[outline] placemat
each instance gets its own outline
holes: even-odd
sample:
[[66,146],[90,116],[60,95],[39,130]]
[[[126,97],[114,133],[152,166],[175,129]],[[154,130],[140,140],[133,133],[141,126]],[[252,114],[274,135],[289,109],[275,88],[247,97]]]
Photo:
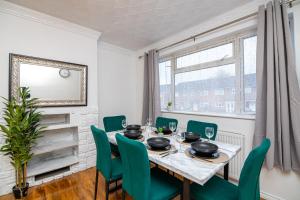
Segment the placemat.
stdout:
[[190,153],[190,149],[192,148],[188,148],[185,150],[185,154],[189,157],[194,158],[192,159],[197,159],[201,161],[204,161],[213,163],[218,164],[226,162],[229,160],[229,156],[226,154],[222,152],[219,152],[219,156],[218,158],[214,158],[200,157],[195,156]]
[[185,140],[181,143],[185,144],[190,144],[194,142],[201,141],[203,140],[200,139],[192,142],[189,142]]
[[162,150],[152,150],[151,147],[149,147],[146,143],[146,147],[149,152],[152,153],[159,155],[165,153],[169,151],[172,151],[176,149],[174,145],[170,145],[170,147],[166,149]]

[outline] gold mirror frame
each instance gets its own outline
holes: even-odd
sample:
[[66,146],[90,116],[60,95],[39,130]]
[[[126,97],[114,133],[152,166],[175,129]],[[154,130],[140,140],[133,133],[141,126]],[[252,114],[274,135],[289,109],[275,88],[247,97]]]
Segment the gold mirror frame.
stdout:
[[37,104],[41,107],[53,107],[76,106],[87,106],[87,80],[88,66],[79,64],[71,63],[60,61],[41,58],[21,55],[9,53],[9,68],[10,66],[9,75],[9,96],[10,100],[13,97],[18,98],[17,92],[20,85],[20,64],[31,64],[62,69],[75,70],[80,71],[81,75],[80,96],[80,100],[68,99],[70,100],[39,100]]

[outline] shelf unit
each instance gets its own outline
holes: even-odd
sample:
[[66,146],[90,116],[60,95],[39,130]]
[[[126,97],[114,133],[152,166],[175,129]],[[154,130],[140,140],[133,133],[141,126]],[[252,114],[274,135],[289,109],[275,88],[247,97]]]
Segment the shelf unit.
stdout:
[[30,176],[28,177],[39,175],[48,172],[58,169],[68,166],[72,165],[78,162],[78,160],[77,156],[70,156],[68,157],[58,158],[42,162],[43,163],[31,165],[29,163],[28,168],[27,176]]
[[32,152],[34,155],[38,155],[48,153],[54,151],[60,150],[72,147],[74,147],[78,146],[78,142],[76,141],[66,141],[68,142],[62,141],[58,141],[60,142],[51,143],[44,145],[40,146],[36,146],[33,150]]
[[47,114],[43,116],[42,125],[46,125],[47,127],[44,132],[42,137],[37,140],[36,146],[32,148],[33,157],[31,161],[29,162],[27,176],[30,177],[34,177],[38,175],[48,175],[47,173],[66,167],[73,165],[79,162],[78,155],[78,126],[70,123],[70,113],[63,113],[61,114]]

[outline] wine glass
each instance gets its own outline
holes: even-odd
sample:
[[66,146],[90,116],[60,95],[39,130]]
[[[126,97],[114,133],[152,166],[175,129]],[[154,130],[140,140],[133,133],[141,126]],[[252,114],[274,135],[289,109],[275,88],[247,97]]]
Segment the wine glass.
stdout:
[[210,139],[214,136],[214,128],[212,127],[206,127],[205,130],[205,134],[209,141],[210,143]]
[[174,141],[176,133],[175,130],[177,129],[176,124],[175,122],[170,122],[169,124],[169,128],[172,132],[171,135]]
[[170,122],[169,124],[169,128],[172,132],[172,135],[173,133],[176,129],[176,123],[174,122]]
[[180,147],[179,151],[182,152],[183,152],[182,148],[182,144],[185,139],[185,132],[178,132],[177,136],[176,134],[176,139],[177,141],[180,145],[179,149]]
[[149,139],[149,134],[151,133],[152,129],[151,125],[152,127],[152,122],[151,118],[147,118],[146,123],[146,132]]
[[152,122],[151,118],[147,118],[146,123],[147,128],[151,128],[152,124]]
[[146,122],[147,126],[151,126],[152,124],[152,122],[151,118],[147,118]]
[[127,125],[126,119],[125,119],[123,120],[122,121],[122,126],[124,130],[126,129]]

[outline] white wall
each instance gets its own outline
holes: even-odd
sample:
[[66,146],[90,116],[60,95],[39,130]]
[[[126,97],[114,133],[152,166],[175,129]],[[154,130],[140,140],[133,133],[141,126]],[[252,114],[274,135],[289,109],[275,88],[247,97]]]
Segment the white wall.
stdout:
[[[14,5],[4,1],[0,1],[0,25],[1,29],[0,34],[0,96],[8,97],[9,61],[9,53],[13,53],[64,61],[88,65],[88,107],[48,108],[42,109],[47,113],[70,113],[70,123],[78,127],[78,136],[79,140],[78,151],[78,163],[71,166],[70,171],[38,181],[35,181],[32,176],[28,181],[33,185],[39,184],[94,166],[96,154],[95,145],[93,141],[89,126],[92,124],[98,124],[98,109],[97,56],[97,43],[100,33],[79,26],[74,24]],[[0,195],[11,192],[11,189],[15,183],[14,169],[10,164],[9,158],[0,153]],[[0,145],[5,141],[0,132]],[[0,110],[0,123],[3,123],[2,115]],[[3,107],[1,102],[0,109]]]
[[[262,196],[267,199],[279,199],[294,200],[299,199],[300,193],[300,175],[293,172],[289,173],[284,173],[277,169],[269,171],[264,168],[261,175],[261,188]],[[193,35],[225,23],[257,11],[258,6],[266,2],[263,0],[257,0],[221,15],[216,17],[203,23],[189,29],[183,31],[151,45],[138,51],[136,56],[139,56],[151,49],[156,48],[160,48],[164,46],[181,40]],[[192,119],[215,122],[219,125],[219,129],[226,132],[231,132],[243,134],[246,138],[246,156],[252,148],[252,141],[255,123],[255,119],[244,119],[221,117],[198,115],[191,115],[168,113],[163,113],[164,116],[174,117],[178,119],[180,123],[179,126],[186,127],[187,120]],[[256,19],[251,19],[244,22],[202,37],[196,40],[196,42],[188,42],[174,49],[178,49],[198,43],[218,36],[224,34],[235,31],[239,29],[250,28],[257,25]],[[138,108],[139,110],[137,114],[139,119],[141,118],[143,84],[138,84]],[[136,61],[138,77],[138,82],[142,83],[143,77],[143,59],[137,59]],[[161,52],[161,54],[165,54],[171,51],[169,50]],[[300,35],[298,31],[295,35]],[[298,43],[298,50],[300,47]]]
[[[8,97],[8,84],[9,62],[9,53],[13,53],[62,61],[88,65],[89,76],[88,79],[88,106],[91,107],[97,108],[98,105],[97,96],[93,96],[97,90],[97,40],[100,35],[100,33],[77,26],[67,22],[40,14],[36,12],[1,1],[0,4],[0,25],[1,29],[0,34],[0,42],[1,46],[0,51],[0,67],[1,71],[0,76],[0,96]],[[51,24],[62,24],[61,27]],[[37,18],[30,17],[33,13]],[[46,18],[46,20],[41,20]]]
[[99,50],[99,84],[99,113],[100,127],[103,127],[102,119],[106,116],[119,115],[124,114],[127,118],[128,123],[137,123],[136,115],[137,111],[136,104],[137,102],[136,97],[137,99],[136,85],[138,84],[136,71],[135,64],[135,55],[132,51],[125,49],[103,42],[98,42]]

